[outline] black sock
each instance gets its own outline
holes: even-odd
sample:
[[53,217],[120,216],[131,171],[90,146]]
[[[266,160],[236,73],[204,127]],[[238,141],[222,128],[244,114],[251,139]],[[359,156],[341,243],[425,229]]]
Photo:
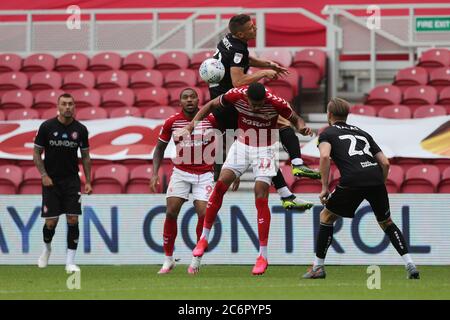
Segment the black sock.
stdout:
[[69,249],[76,250],[78,245],[79,233],[79,224],[77,223],[75,224],[68,224],[67,243],[68,250]]
[[44,243],[51,243],[53,237],[55,233],[55,228],[52,229],[48,229],[46,224],[44,224],[43,229],[43,239]]
[[280,138],[280,140],[284,148],[288,153],[291,160],[297,158],[301,158],[301,152],[299,140],[296,135],[294,129],[290,127],[286,127],[279,130]]
[[277,173],[277,175],[272,178],[272,182],[276,190],[283,188],[283,187],[287,187],[287,185],[280,169],[279,169]]
[[408,253],[408,248],[405,241],[402,233],[396,225],[396,224],[393,223],[387,227],[384,231],[389,237],[392,244],[400,255],[401,256]]
[[333,238],[333,224],[328,224],[320,223],[320,227],[316,245],[316,256],[321,259],[325,259],[326,254],[328,249],[332,242]]

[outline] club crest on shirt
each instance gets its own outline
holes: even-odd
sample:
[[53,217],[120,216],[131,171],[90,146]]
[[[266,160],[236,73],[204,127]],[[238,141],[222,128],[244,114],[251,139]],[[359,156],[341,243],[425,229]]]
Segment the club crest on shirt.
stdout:
[[55,137],[58,136],[58,132],[54,132],[53,134]]
[[75,130],[71,135],[72,139],[75,140],[78,138],[78,134]]
[[241,62],[242,58],[243,58],[243,54],[239,53],[235,53],[233,60],[236,64]]

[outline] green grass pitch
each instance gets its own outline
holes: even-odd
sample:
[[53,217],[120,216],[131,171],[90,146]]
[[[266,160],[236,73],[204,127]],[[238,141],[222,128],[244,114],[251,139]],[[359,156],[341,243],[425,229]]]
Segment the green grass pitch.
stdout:
[[450,266],[420,266],[421,280],[407,280],[404,266],[381,266],[381,289],[367,289],[367,280],[370,275],[366,273],[367,266],[326,266],[327,280],[304,280],[299,277],[306,270],[306,266],[270,266],[264,276],[251,276],[251,266],[211,265],[203,266],[200,274],[193,276],[186,274],[186,265],[179,265],[168,275],[156,275],[159,267],[155,265],[113,266],[81,266],[81,290],[69,290],[66,285],[67,277],[63,266],[50,266],[44,269],[40,269],[34,266],[4,266],[0,267],[0,299],[176,299],[302,299],[450,299]]

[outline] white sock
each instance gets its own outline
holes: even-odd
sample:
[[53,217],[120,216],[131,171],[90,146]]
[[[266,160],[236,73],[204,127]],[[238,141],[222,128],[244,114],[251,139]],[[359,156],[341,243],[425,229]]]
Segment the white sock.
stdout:
[[286,185],[285,187],[283,187],[279,189],[277,189],[277,191],[280,197],[285,198],[289,197],[293,194],[292,193],[288,188]]
[[165,261],[168,262],[173,262],[173,256],[165,256]]
[[49,251],[51,251],[51,243],[44,243],[44,250]]
[[202,234],[200,238],[205,238],[208,242],[210,231],[210,229],[204,228],[203,229]]
[[410,255],[411,254],[404,254],[402,257],[404,261],[405,265],[411,264],[415,264],[414,263]]
[[313,269],[316,269],[316,267],[321,266],[325,265],[324,264],[324,259],[319,258],[316,256],[313,263]]
[[301,165],[303,164],[303,160],[300,158],[296,158],[291,160],[291,164],[296,165]]
[[74,264],[74,260],[76,252],[76,250],[71,249],[67,249],[67,252],[66,265],[70,265]]
[[259,255],[263,256],[266,260],[267,258],[268,253],[267,249],[267,246],[260,246],[259,253]]

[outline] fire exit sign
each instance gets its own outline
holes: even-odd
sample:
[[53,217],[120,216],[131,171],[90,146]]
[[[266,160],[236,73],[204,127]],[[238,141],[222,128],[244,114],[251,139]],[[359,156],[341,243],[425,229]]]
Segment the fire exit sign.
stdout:
[[446,31],[450,31],[450,17],[417,17],[416,20],[415,28],[416,32],[433,32]]

